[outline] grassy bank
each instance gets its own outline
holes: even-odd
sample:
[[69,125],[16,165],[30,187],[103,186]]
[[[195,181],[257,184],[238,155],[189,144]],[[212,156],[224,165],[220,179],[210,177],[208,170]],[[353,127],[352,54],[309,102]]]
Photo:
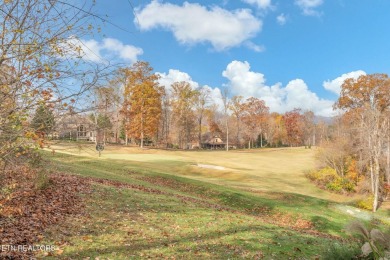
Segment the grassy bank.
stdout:
[[[65,258],[100,257],[100,259],[122,259],[146,257],[207,258],[259,258],[263,257],[276,259],[301,258],[309,259],[322,254],[336,243],[346,245],[344,226],[354,218],[340,211],[333,199],[319,198],[324,191],[319,191],[308,182],[292,190],[283,191],[294,183],[303,173],[290,168],[301,167],[302,161],[312,160],[311,151],[282,150],[277,156],[283,156],[296,163],[289,168],[284,164],[260,163],[266,158],[273,158],[275,151],[260,151],[246,154],[244,158],[252,157],[253,163],[243,162],[238,158],[244,151],[224,152],[179,152],[147,150],[136,153],[133,147],[129,153],[110,153],[106,151],[102,158],[97,158],[94,154],[87,156],[81,153],[77,156],[60,153],[45,153],[50,160],[50,170],[65,172],[87,178],[93,187],[92,194],[84,195],[88,218],[70,219],[62,225],[53,227],[46,235],[46,243],[56,243],[62,251],[57,255]],[[198,163],[213,165],[223,165],[230,170],[224,175],[221,170],[203,169],[193,165]],[[267,180],[263,186],[261,179],[272,171],[277,171],[281,177]],[[258,181],[250,185],[261,186],[256,188],[246,186],[246,182],[252,178]],[[241,180],[232,178],[234,174],[238,175],[245,175]],[[250,169],[238,168],[247,164]],[[315,196],[309,196],[304,193],[314,193]],[[266,185],[274,185],[273,190]],[[302,191],[307,186],[308,191]],[[256,168],[263,165],[261,169]]]

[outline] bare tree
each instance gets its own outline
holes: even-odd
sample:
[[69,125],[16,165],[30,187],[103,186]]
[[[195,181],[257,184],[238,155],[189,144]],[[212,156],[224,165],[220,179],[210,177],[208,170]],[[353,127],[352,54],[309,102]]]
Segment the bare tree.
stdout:
[[372,74],[361,76],[357,79],[348,79],[343,83],[340,97],[335,105],[336,108],[344,109],[347,115],[355,124],[366,138],[367,142],[364,143],[362,149],[367,151],[370,163],[370,175],[372,190],[374,196],[373,209],[374,213],[377,210],[379,203],[381,187],[381,168],[380,159],[384,151],[384,144],[386,139],[386,135],[388,131],[388,112],[390,108],[390,98],[388,94],[390,91],[390,80],[388,76],[384,74]]
[[224,117],[225,121],[226,137],[226,151],[229,151],[229,118],[228,111],[230,106],[230,102],[228,97],[229,91],[229,89],[227,88],[223,88],[222,92],[221,92],[223,104]]
[[194,105],[197,118],[198,128],[198,136],[199,148],[201,147],[202,139],[202,125],[205,114],[205,112],[210,102],[210,91],[207,87],[203,87],[199,89],[198,89],[195,94],[195,100]]
[[233,96],[230,103],[229,108],[232,112],[232,113],[236,120],[236,128],[237,126],[236,135],[236,140],[237,146],[240,146],[240,143],[241,119],[243,115],[244,110],[243,103],[243,97],[241,96]]
[[56,106],[59,111],[65,111],[77,105],[77,97],[95,85],[101,80],[107,65],[91,63],[84,59],[83,43],[80,38],[91,31],[92,27],[88,25],[90,18],[99,19],[99,17],[93,14],[93,2],[83,1],[70,3],[59,1],[29,0],[15,0],[0,2],[0,29],[1,33],[0,38],[0,74],[2,88],[0,98],[0,112],[1,116],[0,125],[1,138],[0,143],[0,161],[6,161],[13,158],[14,147],[28,146],[26,139],[34,137],[34,133],[26,123],[32,110],[43,103],[52,108]]
[[188,82],[182,82],[176,82],[172,84],[172,88],[173,102],[172,100],[173,108],[173,113],[175,117],[175,122],[178,133],[178,143],[180,144],[181,148],[188,149],[188,145],[192,138],[192,134],[196,124],[195,122],[194,105],[197,91],[193,90]]

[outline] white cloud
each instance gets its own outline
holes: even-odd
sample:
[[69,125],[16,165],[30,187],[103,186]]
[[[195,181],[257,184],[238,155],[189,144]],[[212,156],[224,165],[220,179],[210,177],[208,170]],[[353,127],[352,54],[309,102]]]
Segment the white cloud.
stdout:
[[244,2],[249,4],[254,5],[261,9],[265,9],[271,7],[271,0],[241,0]]
[[171,86],[174,82],[178,82],[185,81],[189,83],[193,89],[199,88],[199,84],[197,82],[193,81],[190,75],[184,72],[178,71],[180,70],[170,69],[168,73],[163,73],[159,72],[155,73],[160,76],[159,81],[160,85],[164,86],[167,90],[171,90]]
[[136,56],[143,54],[143,50],[140,48],[130,45],[126,45],[119,41],[119,40],[111,38],[105,38],[101,47],[101,49],[121,58],[123,60],[133,62],[137,61],[138,57]]
[[281,15],[280,13],[279,17],[278,15],[276,19],[279,24],[282,25],[286,24],[287,20],[287,16],[286,15],[282,13]]
[[[164,86],[168,93],[171,91],[171,85],[175,82],[179,82],[183,81],[187,82],[191,85],[192,89],[196,89],[200,88],[200,86],[198,82],[194,81],[188,73],[173,69],[170,69],[168,73],[163,73],[159,72],[155,73],[160,76],[159,81],[160,85]],[[203,87],[209,90],[210,95],[210,99],[220,107],[224,106],[223,105],[221,92],[219,88],[213,88],[209,86],[205,85]]]
[[265,47],[262,45],[258,45],[250,41],[246,42],[245,41],[245,46],[250,49],[256,52],[261,52],[265,51]]
[[264,100],[271,110],[281,113],[297,108],[301,108],[304,110],[311,110],[318,115],[325,116],[329,116],[333,115],[332,104],[333,106],[334,101],[319,98],[314,92],[311,92],[305,82],[301,79],[296,79],[289,82],[286,87],[282,87],[282,83],[278,83],[272,86],[266,86],[264,74],[251,71],[250,66],[248,62],[232,61],[223,72],[222,75],[228,79],[229,81],[228,85],[233,95],[241,95],[245,97],[253,96]]
[[263,74],[250,71],[250,66],[248,62],[232,61],[227,67],[225,71],[223,71],[222,75],[230,80],[230,85],[232,93],[237,94],[242,94],[246,96],[255,96],[258,90],[262,88],[265,83],[265,79]]
[[301,9],[304,15],[315,16],[320,14],[319,12],[314,9],[316,8],[323,4],[323,0],[295,0],[295,4]]
[[346,79],[351,78],[357,79],[358,77],[362,75],[366,75],[366,72],[365,72],[361,70],[356,70],[358,71],[354,71],[344,74],[343,74],[339,77],[336,78],[336,79],[324,81],[323,83],[323,87],[328,90],[337,94],[338,95],[340,94],[341,86]]
[[209,90],[210,96],[210,101],[211,99],[213,103],[217,105],[219,109],[223,109],[223,103],[221,90],[218,88],[213,88],[209,86],[205,85],[203,87]]
[[334,101],[322,99],[318,97],[316,93],[310,91],[307,86],[305,82],[301,79],[296,79],[291,81],[287,85],[285,89],[286,93],[285,106],[286,104],[286,110],[291,110],[295,108],[300,108],[304,110],[312,110],[315,114],[323,116],[330,116],[334,115],[333,107]]
[[139,55],[143,55],[143,49],[130,45],[125,45],[120,41],[116,39],[112,38],[105,38],[101,43],[93,39],[89,40],[84,40],[71,37],[65,43],[61,44],[61,47],[66,50],[66,56],[70,58],[75,56],[80,57],[87,61],[98,63],[104,63],[116,59],[132,63],[137,61]]
[[157,0],[153,0],[152,2],[143,8],[136,9],[136,17],[135,22],[138,22],[140,29],[145,31],[157,28],[162,28],[172,32],[177,40],[181,43],[190,45],[200,43],[209,42],[216,50],[220,51],[240,45],[249,39],[254,37],[257,33],[261,31],[262,22],[252,15],[251,11],[247,9],[241,9],[229,11],[216,6],[208,8],[196,3],[192,3],[184,2],[182,6],[169,3],[161,3]]

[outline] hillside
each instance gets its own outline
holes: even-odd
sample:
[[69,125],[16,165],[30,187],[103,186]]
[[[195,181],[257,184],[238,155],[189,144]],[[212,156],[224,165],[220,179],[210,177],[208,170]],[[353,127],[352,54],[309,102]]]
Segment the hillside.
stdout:
[[[220,152],[173,152],[151,150],[141,151],[132,148],[127,156],[123,149],[114,153],[106,152],[101,159],[80,151],[80,156],[58,153],[48,156],[53,163],[50,166],[53,172],[63,172],[79,176],[79,182],[91,185],[91,192],[83,195],[86,215],[69,219],[60,225],[54,226],[45,234],[45,244],[59,244],[60,251],[55,257],[73,258],[96,257],[114,259],[170,257],[192,259],[205,258],[246,258],[251,259],[264,257],[277,259],[294,258],[309,258],[322,255],[336,244],[348,247],[349,243],[343,227],[355,218],[341,211],[339,203],[322,198],[320,194],[330,195],[318,190],[303,179],[301,160],[312,160],[312,152],[306,150],[258,151],[244,155],[264,168],[240,161],[239,155],[246,151]],[[201,162],[205,165],[220,165],[224,157],[228,170],[217,170],[195,166]],[[261,162],[277,153],[284,164],[268,160],[268,164]],[[249,165],[247,169],[239,168],[240,163]],[[301,186],[294,187],[294,183],[301,181]],[[268,181],[263,178],[273,175]]]

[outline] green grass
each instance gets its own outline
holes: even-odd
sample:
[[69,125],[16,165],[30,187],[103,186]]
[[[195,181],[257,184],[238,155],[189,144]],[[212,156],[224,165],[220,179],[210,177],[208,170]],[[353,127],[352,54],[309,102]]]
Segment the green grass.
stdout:
[[[145,150],[133,147],[113,146],[107,146],[102,154],[101,160],[114,160],[121,163],[128,161],[135,170],[141,171],[145,169],[157,172],[170,174],[241,189],[263,191],[287,192],[294,193],[340,202],[345,202],[355,199],[324,191],[311,184],[308,179],[304,176],[304,172],[315,167],[314,153],[316,149],[291,148],[246,150],[218,151],[169,151],[149,149]],[[51,146],[58,151],[91,158],[98,159],[98,154],[94,149],[94,144],[75,145],[71,143],[66,145]],[[196,164],[205,164],[225,167],[225,170],[202,169]]]
[[[84,177],[103,178],[123,183],[140,185],[158,190],[162,194],[157,194],[135,189],[114,187],[95,183],[93,192],[85,196],[87,217],[74,218],[61,225],[53,227],[46,235],[44,244],[57,244],[63,253],[52,258],[62,258],[81,259],[87,257],[103,259],[156,258],[171,257],[189,259],[231,259],[264,257],[268,259],[309,259],[318,255],[333,246],[335,242],[332,236],[346,238],[344,228],[353,218],[337,209],[335,201],[347,201],[351,198],[328,199],[332,194],[319,190],[303,178],[303,169],[314,164],[312,151],[303,149],[267,150],[252,152],[241,151],[223,152],[179,152],[122,148],[118,150],[106,149],[102,158],[80,152],[80,156],[69,155],[60,153],[52,154],[45,152],[51,162],[50,166],[52,170],[76,174]],[[191,165],[195,163],[218,165],[231,169],[226,172],[201,168]],[[306,228],[305,223],[310,223],[312,227]],[[303,180],[301,186],[294,185]]]

